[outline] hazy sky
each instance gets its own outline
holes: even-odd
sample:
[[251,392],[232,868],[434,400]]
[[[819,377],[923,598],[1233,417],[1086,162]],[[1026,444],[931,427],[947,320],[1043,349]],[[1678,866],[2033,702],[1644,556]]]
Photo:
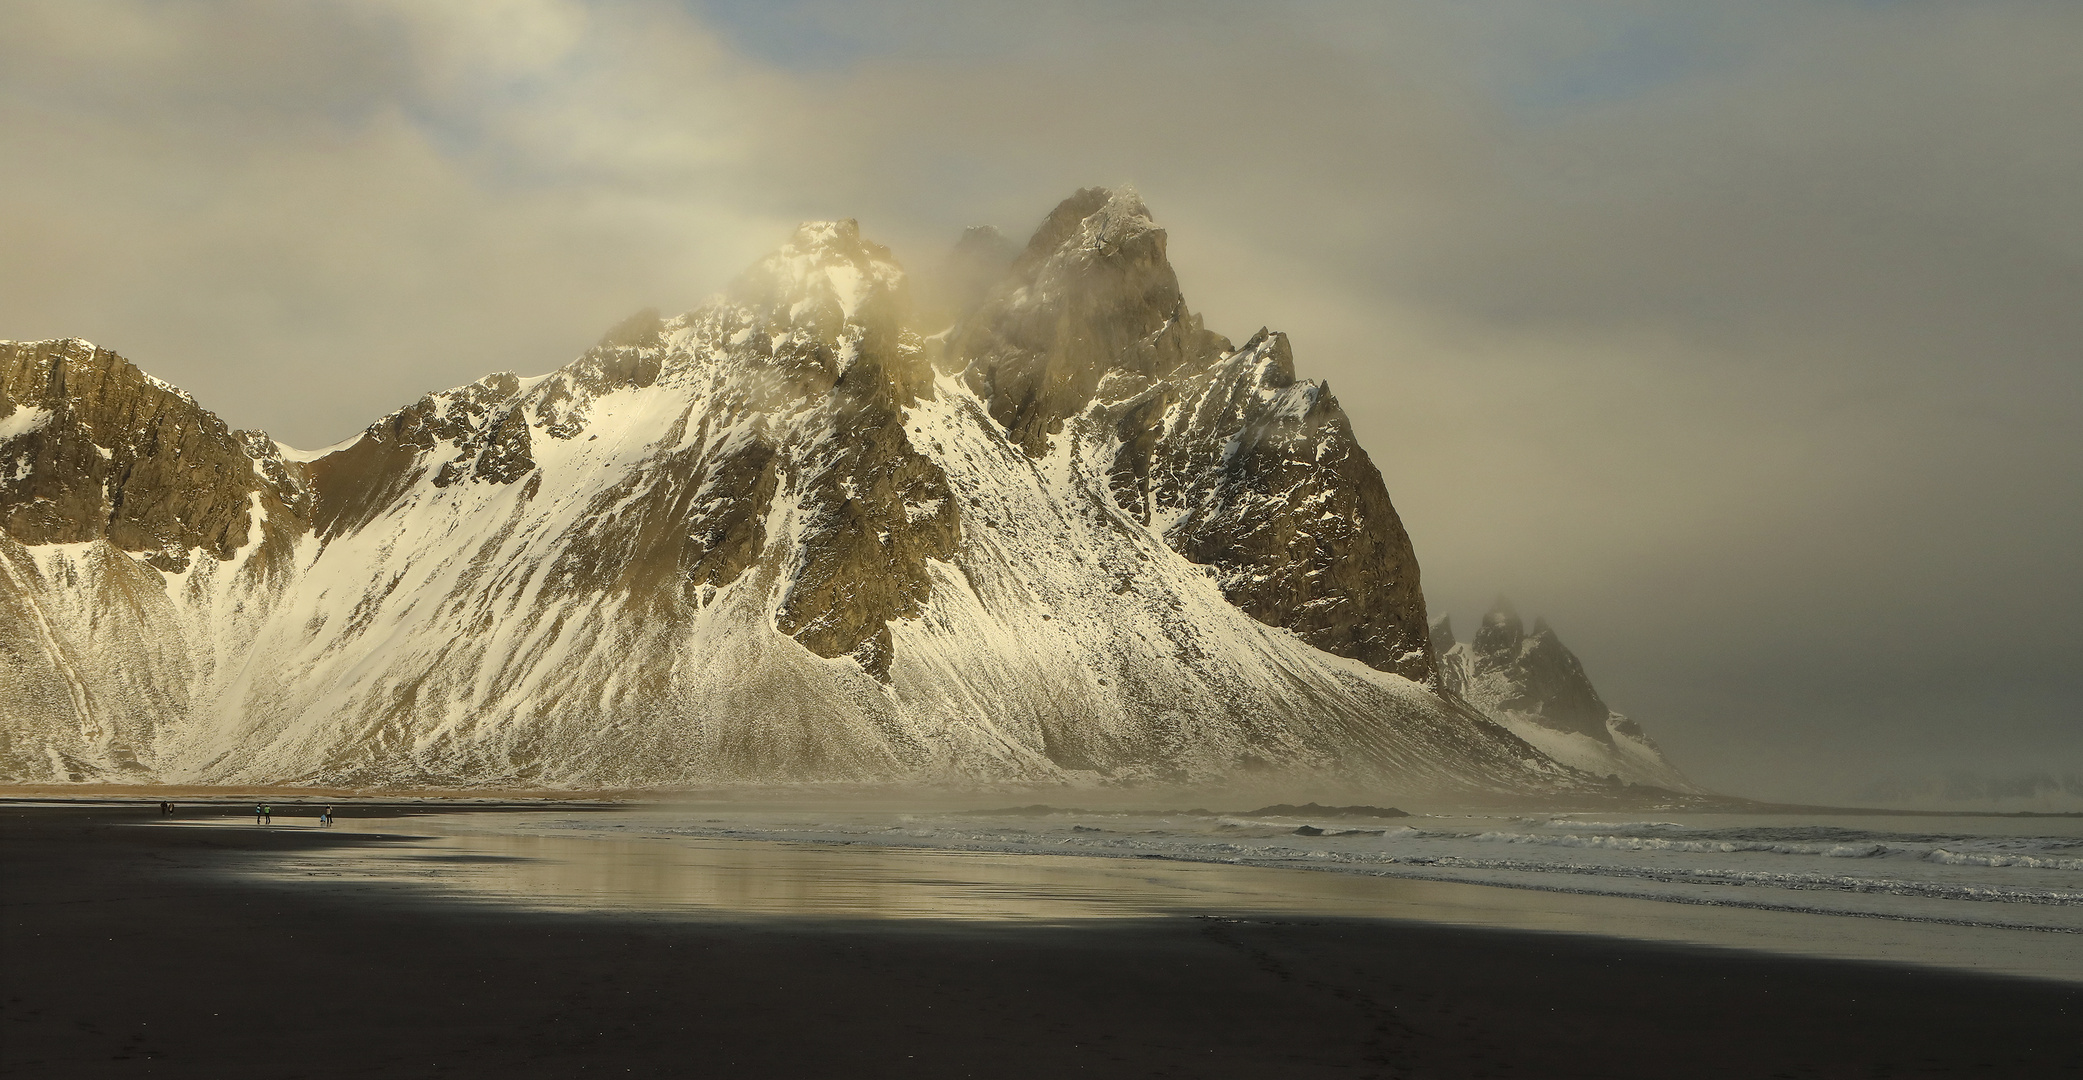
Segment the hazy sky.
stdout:
[[1020,236],[1077,186],[1134,182],[1165,226],[1189,302],[1234,340],[1268,324],[1292,334],[1302,375],[1328,379],[1382,470],[1418,548],[1431,604],[1468,630],[1498,590],[1554,622],[1613,704],[1636,717],[1702,783],[1753,795],[1844,799],[1885,775],[2083,771],[2083,121],[2083,3],[1491,1],[1153,4],[582,3],[571,0],[187,3],[8,0],[0,11],[0,338],[88,337],[191,391],[230,422],[310,447],[334,442],[421,394],[503,368],[533,374],[561,365],[637,307],[691,308],[806,218],[851,216],[915,265],[938,256],[966,224],[992,222]]

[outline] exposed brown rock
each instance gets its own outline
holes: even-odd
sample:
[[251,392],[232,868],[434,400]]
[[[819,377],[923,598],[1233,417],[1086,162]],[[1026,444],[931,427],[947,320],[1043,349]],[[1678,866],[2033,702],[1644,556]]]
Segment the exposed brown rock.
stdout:
[[1292,629],[1318,648],[1429,684],[1436,678],[1416,557],[1380,477],[1328,387],[1297,382],[1287,338],[1264,331],[1235,351],[1188,310],[1166,255],[1166,238],[1131,191],[1083,190],[1051,212],[1006,277],[949,337],[948,353],[1014,441],[1039,456],[1070,418],[1090,411],[1118,443],[1106,473],[1114,502],[1146,525],[1159,513],[1176,519],[1165,538],[1181,555],[1216,567],[1227,598],[1263,622]]
[[[778,495],[787,490],[799,520],[774,617],[775,626],[821,657],[851,656],[876,677],[886,677],[891,659],[889,621],[914,616],[931,588],[925,560],[949,558],[959,535],[959,512],[941,469],[911,447],[902,412],[932,378],[919,339],[903,325],[906,297],[885,249],[862,241],[855,222],[806,225],[782,254],[754,267],[733,286],[732,303],[694,318],[703,340],[731,343],[722,370],[730,373],[709,410],[683,419],[675,444],[591,497],[578,526],[544,580],[551,596],[609,591],[651,611],[680,598],[699,606],[761,560],[779,523],[769,518]],[[611,331],[598,346],[515,401],[494,381],[431,397],[372,430],[366,442],[412,449],[387,456],[356,446],[364,472],[389,478],[377,490],[379,504],[400,497],[425,470],[433,447],[458,447],[431,481],[438,487],[461,481],[468,461],[476,478],[508,483],[530,470],[527,417],[553,438],[572,440],[585,430],[592,402],[605,393],[693,375],[660,369],[667,333],[688,327],[644,311]],[[345,453],[318,462],[322,490],[349,503]]]
[[1383,483],[1327,385],[1296,381],[1286,336],[1262,331],[1234,355],[1182,388],[1181,419],[1156,447],[1150,503],[1162,510],[1184,511],[1166,537],[1182,555],[1218,567],[1225,596],[1262,621],[1291,629],[1318,648],[1423,682],[1433,681],[1438,661],[1431,647],[1417,559]]
[[534,470],[527,415],[517,400],[522,384],[513,373],[499,372],[457,389],[434,394],[373,424],[350,446],[312,462],[308,470],[316,495],[313,512],[314,527],[322,537],[360,527],[430,473],[433,486],[441,489],[467,480],[511,484]]
[[759,558],[767,543],[765,521],[779,483],[779,463],[775,448],[763,439],[753,439],[712,465],[694,487],[695,496],[683,521],[690,541],[684,561],[687,579],[697,585],[720,587],[728,584]]
[[187,395],[160,384],[115,353],[75,340],[0,344],[0,421],[24,409],[49,413],[43,424],[0,445],[0,483],[0,526],[22,543],[74,543],[105,537],[121,549],[144,554],[153,565],[176,571],[187,568],[191,548],[225,560],[249,541],[251,495],[261,493],[264,513],[293,518],[299,532],[306,515],[302,476],[259,433],[236,433]]
[[820,656],[854,655],[874,675],[886,677],[891,659],[889,621],[915,615],[931,588],[925,560],[950,558],[959,539],[958,508],[943,470],[912,448],[894,397],[897,384],[882,379],[876,366],[858,360],[835,390],[822,448],[799,465],[805,528],[800,563],[777,612],[777,625]]

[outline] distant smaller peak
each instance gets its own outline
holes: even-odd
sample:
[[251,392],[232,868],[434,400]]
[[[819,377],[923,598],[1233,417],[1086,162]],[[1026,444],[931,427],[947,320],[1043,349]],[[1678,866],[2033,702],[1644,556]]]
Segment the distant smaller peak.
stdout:
[[1444,654],[1458,643],[1452,625],[1450,615],[1442,615],[1431,622],[1429,637],[1435,652]]
[[1519,621],[1519,615],[1512,603],[1504,594],[1500,593],[1494,600],[1490,610],[1484,617],[1485,623],[1511,621]]

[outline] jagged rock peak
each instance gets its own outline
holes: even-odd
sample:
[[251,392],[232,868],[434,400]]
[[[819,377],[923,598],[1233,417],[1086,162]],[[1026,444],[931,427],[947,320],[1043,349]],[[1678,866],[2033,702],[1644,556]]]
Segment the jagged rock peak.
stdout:
[[1469,646],[1474,684],[1466,692],[1494,707],[1533,716],[1555,730],[1579,733],[1610,744],[1606,721],[1611,712],[1592,685],[1577,657],[1565,646],[1544,619],[1536,619],[1532,634],[1527,634],[1520,617],[1508,600],[1500,596]]
[[949,335],[948,355],[966,363],[965,378],[1019,445],[1035,456],[1044,454],[1065,420],[1090,406],[1101,383],[1114,374],[1137,380],[1161,379],[1205,367],[1230,350],[1228,341],[1208,332],[1187,307],[1166,252],[1166,233],[1154,224],[1139,195],[1125,189],[1086,188],[1053,209],[1005,276]]
[[1053,209],[1030,240],[1021,262],[1041,261],[1070,252],[1091,252],[1106,256],[1119,251],[1125,243],[1147,236],[1153,237],[1161,253],[1166,233],[1156,225],[1144,201],[1130,185],[1114,189],[1095,187],[1082,189]]
[[731,288],[732,299],[755,306],[786,311],[784,321],[799,325],[836,318],[848,322],[863,322],[872,317],[894,318],[902,312],[898,302],[906,277],[887,247],[863,239],[856,219],[804,222],[781,248],[746,271]]

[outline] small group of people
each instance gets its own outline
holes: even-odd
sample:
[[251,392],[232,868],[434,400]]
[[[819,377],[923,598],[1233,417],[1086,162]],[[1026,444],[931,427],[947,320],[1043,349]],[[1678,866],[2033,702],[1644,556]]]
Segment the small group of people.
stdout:
[[162,817],[170,817],[175,815],[175,805],[171,802],[164,801],[159,804],[160,813]]
[[[262,803],[256,803],[254,811],[257,825],[272,825],[272,808],[270,804]],[[333,807],[329,805],[322,808],[318,815],[318,823],[323,827],[329,827],[334,824],[334,816]],[[171,803],[162,805],[170,807]]]

